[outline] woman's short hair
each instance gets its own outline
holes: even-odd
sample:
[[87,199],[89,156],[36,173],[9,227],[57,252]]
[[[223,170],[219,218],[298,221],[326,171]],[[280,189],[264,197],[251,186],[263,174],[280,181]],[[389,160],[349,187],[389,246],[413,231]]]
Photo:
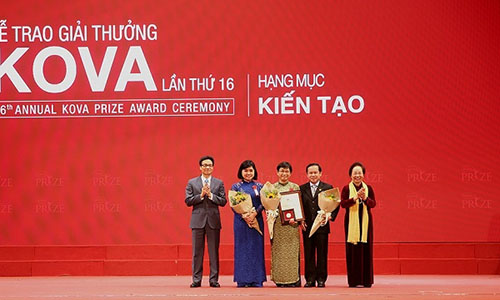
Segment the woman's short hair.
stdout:
[[355,162],[350,166],[349,171],[349,176],[352,176],[352,171],[356,166],[360,166],[362,168],[363,174],[364,175],[366,171],[366,169],[362,163],[358,162]]
[[239,168],[237,177],[242,180],[243,180],[242,171],[247,168],[252,167],[254,170],[254,178],[252,179],[257,180],[258,178],[258,173],[255,164],[252,160],[246,160],[242,162]]
[[292,172],[292,167],[290,163],[286,161],[282,161],[284,162],[280,162],[277,166],[277,171],[281,170],[280,169],[280,168],[289,169],[291,174]]

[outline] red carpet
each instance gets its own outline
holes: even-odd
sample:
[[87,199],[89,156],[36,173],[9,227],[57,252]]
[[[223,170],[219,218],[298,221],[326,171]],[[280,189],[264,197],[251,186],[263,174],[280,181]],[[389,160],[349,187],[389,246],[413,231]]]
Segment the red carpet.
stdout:
[[222,276],[220,282],[222,287],[218,289],[208,287],[208,280],[205,276],[202,288],[192,289],[188,287],[192,279],[188,276],[114,277],[32,277],[0,278],[0,299],[64,299],[68,300],[77,299],[129,299],[133,300],[144,299],[152,300],[157,299],[286,299],[350,299],[410,299],[440,299],[444,300],[455,299],[500,299],[500,275],[381,275],[375,277],[375,284],[371,289],[346,287],[346,277],[339,275],[329,276],[326,288],[276,288],[272,282],[266,282],[264,288],[236,288],[231,276]]

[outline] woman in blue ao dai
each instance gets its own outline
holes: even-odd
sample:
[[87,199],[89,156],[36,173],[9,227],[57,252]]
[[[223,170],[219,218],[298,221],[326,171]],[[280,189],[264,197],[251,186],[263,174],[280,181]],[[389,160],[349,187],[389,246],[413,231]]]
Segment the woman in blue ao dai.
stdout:
[[240,165],[238,172],[238,178],[242,180],[232,185],[231,189],[235,191],[241,191],[250,194],[255,211],[244,218],[239,214],[233,211],[234,215],[234,282],[237,282],[237,287],[261,287],[266,280],[265,264],[264,259],[264,237],[255,229],[248,226],[253,222],[258,222],[261,230],[263,233],[264,227],[262,212],[264,210],[260,198],[261,183],[257,182],[257,170],[253,161],[247,160]]

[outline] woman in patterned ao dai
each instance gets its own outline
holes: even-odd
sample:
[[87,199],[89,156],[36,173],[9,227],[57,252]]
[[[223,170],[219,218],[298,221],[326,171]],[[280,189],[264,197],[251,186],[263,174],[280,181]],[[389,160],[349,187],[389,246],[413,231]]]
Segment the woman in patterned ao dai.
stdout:
[[[292,221],[290,225],[282,225],[279,213],[274,224],[274,233],[271,242],[271,279],[279,287],[300,287],[301,285],[299,265],[300,267],[300,242],[299,223]],[[292,166],[287,162],[281,162],[277,167],[278,182],[274,183],[274,187],[280,192],[299,190],[299,186],[289,181],[292,171]]]

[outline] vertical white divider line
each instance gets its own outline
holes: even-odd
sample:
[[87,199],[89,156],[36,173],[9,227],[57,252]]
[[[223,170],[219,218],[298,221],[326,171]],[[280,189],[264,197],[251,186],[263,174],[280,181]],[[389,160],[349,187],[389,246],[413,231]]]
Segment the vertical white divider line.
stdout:
[[247,74],[247,116],[250,117],[250,76],[251,75]]

